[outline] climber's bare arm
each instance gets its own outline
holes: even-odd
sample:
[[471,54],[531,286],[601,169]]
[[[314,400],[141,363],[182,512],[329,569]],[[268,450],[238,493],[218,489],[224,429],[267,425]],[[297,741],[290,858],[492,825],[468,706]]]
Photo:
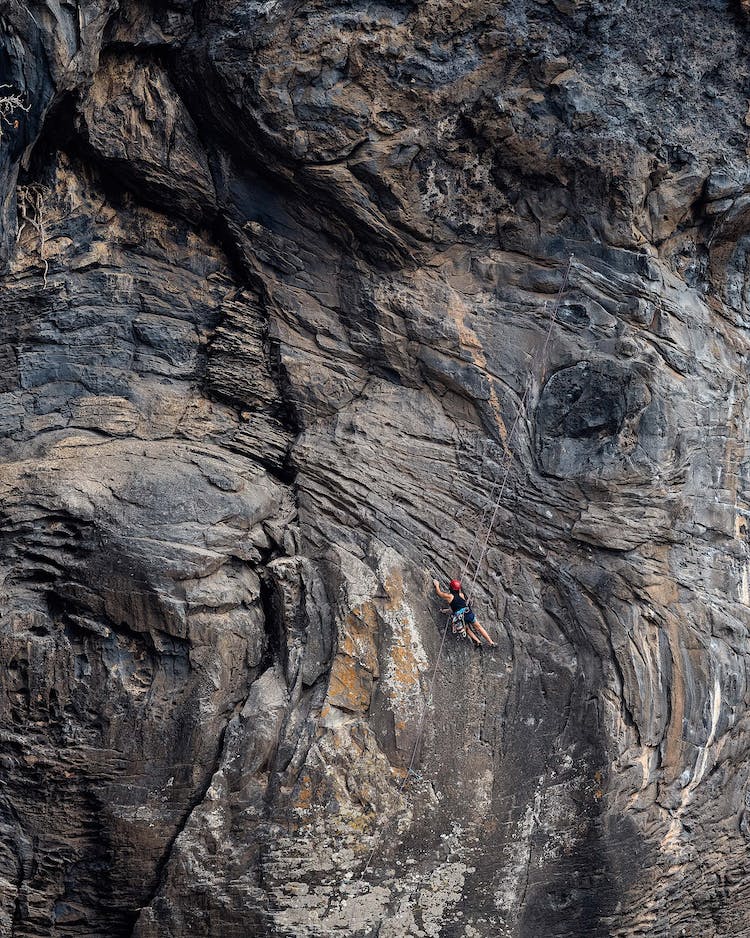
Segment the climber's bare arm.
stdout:
[[437,579],[433,579],[433,583],[435,588],[436,594],[441,598],[450,602],[453,598],[453,594],[445,592],[441,589],[439,581]]

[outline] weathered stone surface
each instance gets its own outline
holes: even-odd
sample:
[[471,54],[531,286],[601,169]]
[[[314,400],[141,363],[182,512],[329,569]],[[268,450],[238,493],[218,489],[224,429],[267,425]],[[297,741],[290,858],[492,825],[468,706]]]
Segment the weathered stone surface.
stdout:
[[[375,938],[750,937],[748,874],[750,503],[748,82],[750,47],[745,4],[513,0],[409,3],[93,2],[2,1],[0,77],[27,102],[0,137],[3,276],[0,297],[0,931],[14,938],[244,938],[248,935]],[[448,635],[430,582],[464,570],[479,617],[499,644],[478,652]]]
[[172,86],[167,73],[154,62],[141,62],[127,53],[122,55],[112,54],[102,58],[92,86],[85,100],[81,115],[81,131],[103,165],[115,175],[121,174],[126,185],[135,183],[142,194],[160,204],[169,203],[175,212],[197,221],[212,212],[215,196],[206,156],[196,127],[187,109]]

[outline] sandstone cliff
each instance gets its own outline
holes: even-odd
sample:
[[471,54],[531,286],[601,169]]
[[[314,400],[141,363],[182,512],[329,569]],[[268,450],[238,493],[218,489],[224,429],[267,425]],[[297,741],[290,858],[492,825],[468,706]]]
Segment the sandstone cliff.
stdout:
[[[16,938],[214,938],[348,936],[359,938],[702,938],[750,935],[749,795],[750,237],[750,21],[740,0],[457,0],[309,0],[0,0],[0,91],[19,98],[0,112],[0,467],[0,933]],[[461,570],[506,472],[508,479],[473,597],[499,648],[479,651],[449,637],[437,662],[444,620],[430,582]]]

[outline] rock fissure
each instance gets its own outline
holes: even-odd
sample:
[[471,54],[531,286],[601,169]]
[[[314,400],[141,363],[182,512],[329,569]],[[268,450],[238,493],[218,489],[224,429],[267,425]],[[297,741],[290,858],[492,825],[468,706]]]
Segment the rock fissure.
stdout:
[[[162,857],[158,861],[153,871],[152,880],[145,897],[142,908],[150,906],[159,893],[163,886],[167,868],[178,840],[185,831],[194,812],[205,800],[215,777],[221,766],[224,749],[224,740],[230,720],[227,721],[220,733],[216,754],[211,771],[207,775],[207,781],[186,809],[183,816],[178,822],[170,840],[165,846]],[[128,938],[133,938],[137,933],[138,922],[137,917],[140,910],[136,910],[135,918]]]

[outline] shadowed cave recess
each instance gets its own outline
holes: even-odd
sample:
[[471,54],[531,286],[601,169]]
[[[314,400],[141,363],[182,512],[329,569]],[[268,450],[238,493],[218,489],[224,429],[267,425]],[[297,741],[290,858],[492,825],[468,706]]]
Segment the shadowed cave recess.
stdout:
[[[750,342],[750,13],[744,0],[414,0],[170,0],[0,0],[0,934],[15,938],[716,938],[749,936],[750,404],[747,391]],[[471,597],[498,648],[479,650],[448,634],[431,582],[459,575],[503,488]]]

